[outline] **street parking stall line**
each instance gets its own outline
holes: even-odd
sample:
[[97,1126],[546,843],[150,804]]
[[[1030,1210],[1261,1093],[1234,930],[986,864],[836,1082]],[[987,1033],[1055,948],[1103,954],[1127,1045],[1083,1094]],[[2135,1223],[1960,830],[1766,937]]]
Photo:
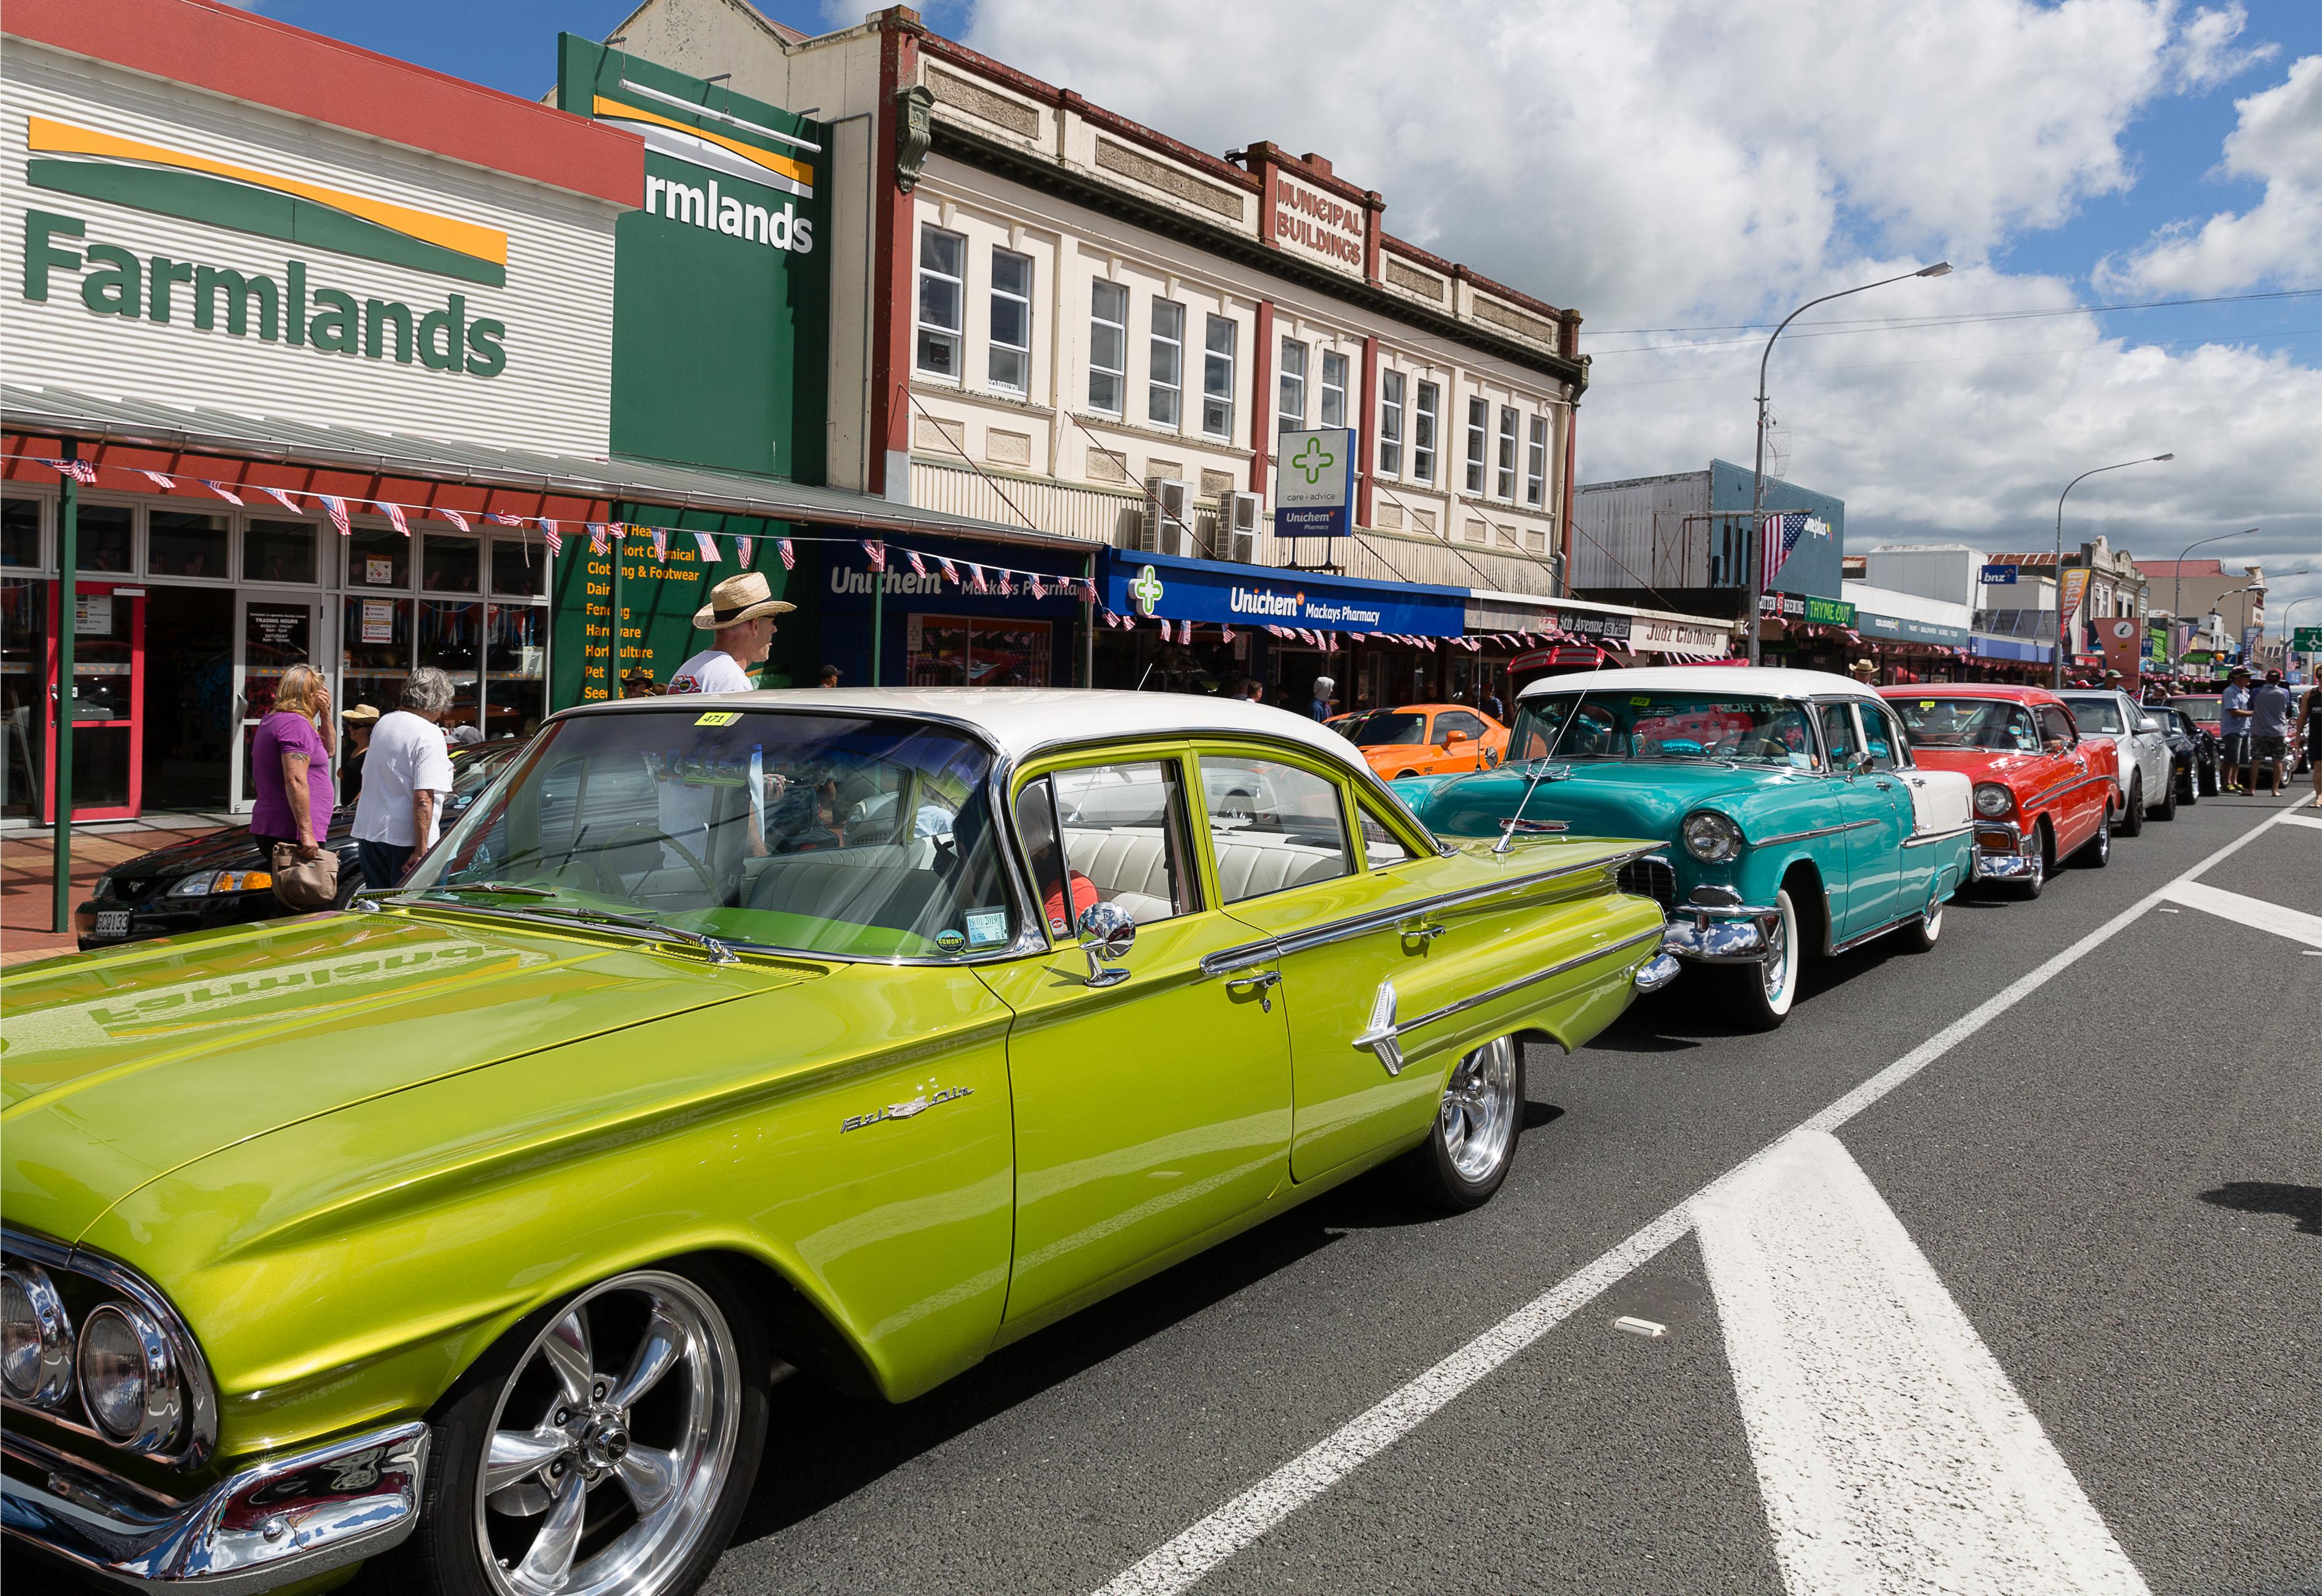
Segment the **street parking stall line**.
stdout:
[[2244,895],[2223,890],[2189,880],[2173,883],[2164,890],[2173,902],[2316,947],[2322,948],[2322,917]]
[[2322,829],[2322,816],[2314,816],[2293,813],[2287,816],[2288,823],[2301,826]]
[[[1385,1449],[1622,1279],[1650,1261],[1692,1227],[1691,1210],[1725,1182],[1744,1177],[1783,1144],[1778,1139],[1663,1213],[1273,1473],[1128,1567],[1100,1589],[1096,1596],[1176,1596]],[[2286,809],[2256,825],[2024,975],[1796,1127],[1798,1131],[1833,1132],[2167,900],[2175,886],[2194,880],[2289,817]]]
[[2147,1588],[2029,1409],[1899,1221],[1841,1142],[1825,1131],[1799,1130],[1693,1205],[1693,1222],[1711,1281],[1776,1552],[1789,1596],[1980,1591],[2027,1596],[2133,1596]]

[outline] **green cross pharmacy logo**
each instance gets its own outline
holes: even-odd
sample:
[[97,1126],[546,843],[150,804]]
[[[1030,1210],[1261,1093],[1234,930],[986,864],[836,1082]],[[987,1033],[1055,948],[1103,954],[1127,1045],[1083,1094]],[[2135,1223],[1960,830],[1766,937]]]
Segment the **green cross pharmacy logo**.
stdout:
[[1142,568],[1137,579],[1129,585],[1129,590],[1142,613],[1148,616],[1155,615],[1165,589],[1153,566],[1148,564]]
[[1309,487],[1318,484],[1321,472],[1335,463],[1335,456],[1322,450],[1317,439],[1310,437],[1300,454],[1290,461],[1289,465],[1304,470]]

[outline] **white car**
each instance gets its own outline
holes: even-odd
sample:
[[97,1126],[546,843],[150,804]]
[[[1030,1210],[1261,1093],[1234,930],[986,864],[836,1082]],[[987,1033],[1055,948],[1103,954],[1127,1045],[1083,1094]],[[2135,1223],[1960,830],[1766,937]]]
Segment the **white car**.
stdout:
[[2173,820],[2178,802],[2169,744],[2162,725],[2119,689],[2080,689],[2060,693],[2083,736],[2109,738],[2118,753],[2115,832],[2130,838],[2140,834],[2149,803],[2154,819]]

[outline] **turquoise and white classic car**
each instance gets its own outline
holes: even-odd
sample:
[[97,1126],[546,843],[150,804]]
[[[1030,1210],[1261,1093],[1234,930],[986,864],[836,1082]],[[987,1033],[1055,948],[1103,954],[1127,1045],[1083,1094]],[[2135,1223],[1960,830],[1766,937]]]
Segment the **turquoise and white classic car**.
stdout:
[[1804,956],[1836,953],[1891,932],[1919,951],[1940,938],[1945,903],[1970,877],[1973,846],[1970,780],[1953,772],[1918,769],[1893,709],[1875,693],[1837,674],[1771,668],[1696,667],[1613,670],[1542,679],[1522,693],[1506,762],[1493,771],[1394,782],[1413,812],[1439,834],[1508,837],[1540,830],[1658,841],[1660,849],[1624,868],[1623,886],[1661,902],[1668,919],[1664,951],[1713,970],[1747,1024],[1771,1029],[1790,1011]]

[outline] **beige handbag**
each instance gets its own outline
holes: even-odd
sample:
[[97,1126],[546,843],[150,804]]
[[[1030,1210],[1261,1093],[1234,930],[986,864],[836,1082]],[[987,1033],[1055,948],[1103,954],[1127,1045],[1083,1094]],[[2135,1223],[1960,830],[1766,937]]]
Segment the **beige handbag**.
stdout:
[[336,853],[326,848],[312,860],[300,860],[296,844],[278,842],[272,849],[271,870],[274,895],[286,908],[298,911],[328,908],[334,905],[338,895],[340,859]]

